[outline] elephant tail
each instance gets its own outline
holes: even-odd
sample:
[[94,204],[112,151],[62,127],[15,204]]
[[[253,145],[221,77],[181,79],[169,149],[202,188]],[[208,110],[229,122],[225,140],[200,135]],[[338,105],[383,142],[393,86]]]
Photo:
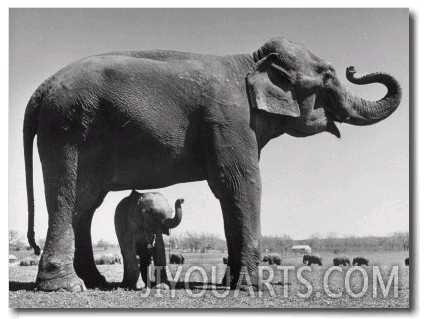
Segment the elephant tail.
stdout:
[[33,175],[33,142],[38,129],[38,117],[43,98],[45,94],[45,84],[42,84],[32,96],[27,105],[24,118],[23,132],[24,154],[25,162],[26,180],[28,211],[28,227],[27,236],[29,244],[33,248],[36,255],[40,255],[40,247],[35,243],[34,222],[34,198]]

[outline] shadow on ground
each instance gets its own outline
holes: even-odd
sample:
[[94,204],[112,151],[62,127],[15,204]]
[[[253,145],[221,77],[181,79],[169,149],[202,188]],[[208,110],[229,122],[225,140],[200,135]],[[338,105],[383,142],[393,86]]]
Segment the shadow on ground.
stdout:
[[33,282],[23,282],[9,281],[9,291],[18,291],[22,290],[31,291],[35,291],[35,283]]
[[[204,282],[180,282],[182,281],[176,283],[175,289],[178,290],[188,289],[193,290],[206,288],[206,290],[212,290],[213,282],[202,283]],[[19,291],[23,290],[28,291],[35,291],[35,282],[23,282],[9,281],[9,291]],[[112,291],[120,288],[120,282],[108,282],[105,287],[95,288],[102,291]],[[215,284],[215,290],[223,290],[228,288],[220,284]]]

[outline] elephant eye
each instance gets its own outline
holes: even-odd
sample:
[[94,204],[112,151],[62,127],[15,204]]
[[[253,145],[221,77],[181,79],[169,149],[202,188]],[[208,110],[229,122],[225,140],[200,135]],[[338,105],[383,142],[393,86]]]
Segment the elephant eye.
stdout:
[[334,78],[334,73],[330,70],[328,70],[323,73],[323,77],[322,80],[324,85],[329,85],[332,81]]
[[316,67],[316,72],[320,74],[323,74],[323,76],[334,76],[335,72],[334,68],[329,64],[324,64],[326,65],[320,65]]
[[328,71],[325,71],[323,75],[324,79],[329,79],[333,77],[334,76],[332,71],[330,70],[326,70]]

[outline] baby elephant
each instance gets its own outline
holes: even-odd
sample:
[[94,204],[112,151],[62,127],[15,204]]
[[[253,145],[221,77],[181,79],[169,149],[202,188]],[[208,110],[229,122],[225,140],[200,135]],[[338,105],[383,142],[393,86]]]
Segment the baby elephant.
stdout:
[[345,266],[349,265],[350,267],[350,259],[346,257],[335,257],[333,260],[333,265],[336,266],[341,266],[339,265]]
[[364,257],[357,257],[353,259],[352,264],[353,266],[357,265],[358,266],[363,266],[361,265],[369,266],[369,259],[368,259]]
[[303,264],[308,264],[306,265],[311,266],[311,264],[316,264],[320,266],[322,266],[322,257],[320,255],[314,254],[316,255],[304,255],[303,258]]
[[273,254],[265,255],[262,260],[264,262],[268,262],[270,266],[271,265],[275,264],[277,265],[281,265],[282,259],[280,255],[276,253],[271,253]]
[[139,193],[133,190],[131,194],[120,202],[116,208],[115,217],[115,228],[123,259],[124,269],[124,276],[120,287],[132,289],[138,289],[137,282],[140,274],[147,287],[148,282],[148,268],[151,263],[152,256],[156,267],[155,282],[151,284],[157,288],[169,289],[169,282],[165,271],[166,261],[165,248],[162,234],[169,235],[169,230],[176,227],[180,224],[182,217],[182,213],[181,204],[185,201],[179,198],[175,203],[175,216],[172,218],[172,210],[166,198],[161,194],[156,192],[146,193]]

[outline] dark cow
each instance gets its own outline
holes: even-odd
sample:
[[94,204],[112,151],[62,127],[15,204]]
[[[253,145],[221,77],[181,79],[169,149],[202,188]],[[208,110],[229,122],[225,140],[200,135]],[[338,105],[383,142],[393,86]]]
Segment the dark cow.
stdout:
[[314,254],[316,255],[304,255],[303,258],[303,263],[309,265],[307,266],[311,266],[311,264],[316,264],[320,266],[322,266],[322,257],[320,255]]
[[178,253],[180,254],[171,254],[170,257],[170,264],[184,264],[184,261],[185,259],[182,254]]
[[366,265],[364,266],[369,266],[369,259],[368,259],[364,257],[357,257],[353,259],[352,265],[355,266],[355,265],[359,266]]
[[346,266],[350,266],[350,259],[346,257],[335,257],[333,260],[333,265],[336,266],[341,266],[339,265]]

